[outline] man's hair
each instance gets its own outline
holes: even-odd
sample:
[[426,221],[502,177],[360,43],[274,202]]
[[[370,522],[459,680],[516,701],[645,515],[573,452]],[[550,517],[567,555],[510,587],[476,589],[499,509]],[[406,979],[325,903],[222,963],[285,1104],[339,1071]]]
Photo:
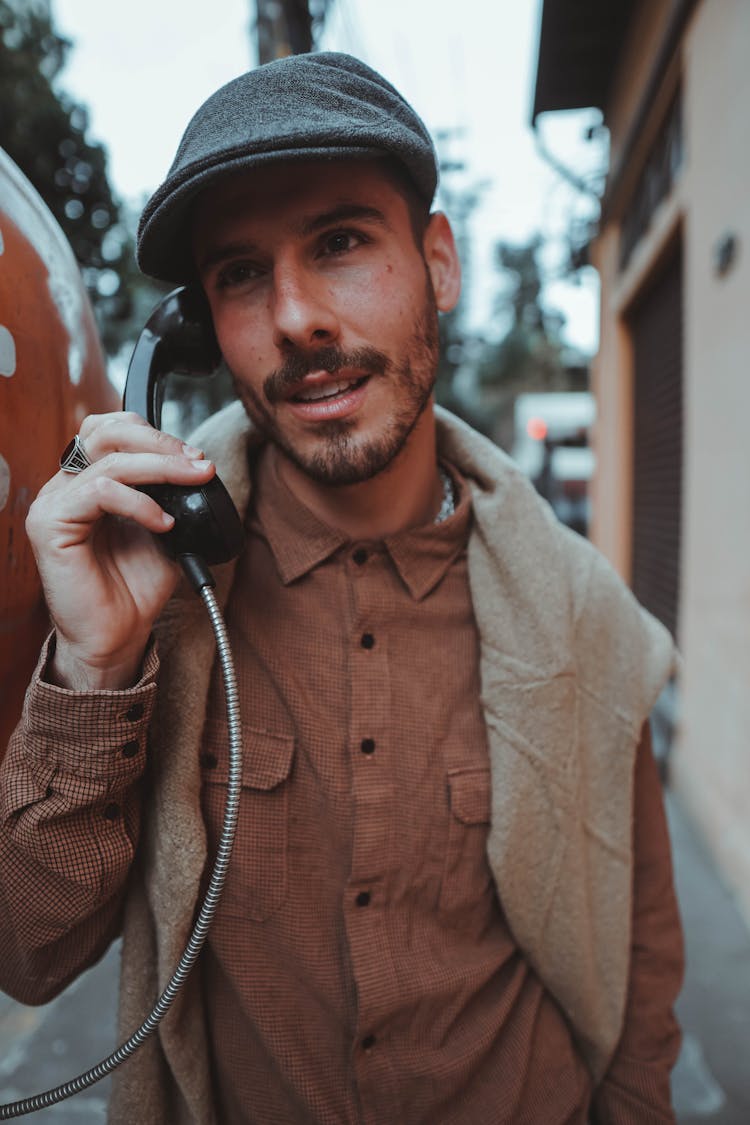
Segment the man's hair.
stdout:
[[407,205],[411,228],[416,245],[421,251],[427,226],[430,218],[430,205],[419,192],[413,180],[404,166],[399,160],[391,156],[385,156],[378,159],[377,164],[386,178],[396,190],[404,199]]

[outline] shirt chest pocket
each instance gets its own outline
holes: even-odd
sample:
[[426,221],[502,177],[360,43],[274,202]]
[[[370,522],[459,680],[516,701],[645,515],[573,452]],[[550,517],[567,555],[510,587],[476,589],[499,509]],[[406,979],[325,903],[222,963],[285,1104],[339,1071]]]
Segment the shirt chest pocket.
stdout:
[[[288,850],[289,794],[294,756],[294,737],[245,727],[243,731],[243,753],[242,786],[236,835],[226,880],[217,915],[243,920],[265,921],[286,901],[288,887]],[[215,852],[222,826],[228,779],[228,753],[216,754],[210,751],[204,755],[203,803],[211,851]]]
[[483,899],[492,880],[486,853],[486,846],[491,814],[491,785],[489,768],[459,768],[449,770],[447,778],[449,809],[448,837],[440,896],[440,909],[449,913],[469,909]]

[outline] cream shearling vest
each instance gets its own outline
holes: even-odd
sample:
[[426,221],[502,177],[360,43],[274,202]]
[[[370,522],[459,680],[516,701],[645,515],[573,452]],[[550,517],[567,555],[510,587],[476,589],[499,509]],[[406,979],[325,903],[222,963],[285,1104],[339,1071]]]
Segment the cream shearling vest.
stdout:
[[[482,701],[488,733],[493,795],[488,854],[507,920],[524,955],[565,1012],[595,1082],[602,1078],[622,1030],[629,965],[632,865],[632,786],[635,752],[641,728],[676,662],[668,631],[642,610],[612,568],[588,543],[561,526],[514,465],[500,450],[449,414],[437,410],[439,451],[471,481],[475,520],[468,547],[469,580],[479,635]],[[205,610],[197,596],[182,589],[169,604],[157,629],[161,666],[157,708],[150,734],[151,752],[141,845],[125,912],[120,999],[120,1031],[127,1036],[137,1027],[172,973],[189,933],[207,851],[200,809],[199,751],[215,643]],[[116,1123],[219,1125],[212,1101],[208,1048],[199,974],[195,972],[156,1033],[115,1076],[109,1120]],[[249,500],[247,446],[252,437],[242,406],[234,403],[204,424],[193,439],[212,459],[242,513]],[[217,568],[217,598],[226,605],[234,565]]]

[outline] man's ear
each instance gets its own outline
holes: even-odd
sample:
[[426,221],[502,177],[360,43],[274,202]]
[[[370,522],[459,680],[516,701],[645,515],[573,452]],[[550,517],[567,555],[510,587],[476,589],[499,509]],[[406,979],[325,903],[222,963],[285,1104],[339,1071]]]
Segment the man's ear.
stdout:
[[434,212],[430,216],[425,232],[423,244],[424,256],[431,279],[439,312],[450,312],[456,305],[459,299],[461,283],[461,270],[452,230],[446,215],[441,212]]

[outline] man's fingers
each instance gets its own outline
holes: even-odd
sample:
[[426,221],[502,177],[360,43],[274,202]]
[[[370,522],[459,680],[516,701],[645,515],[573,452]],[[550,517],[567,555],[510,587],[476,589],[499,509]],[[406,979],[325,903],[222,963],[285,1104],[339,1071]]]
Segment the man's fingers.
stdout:
[[131,411],[115,411],[99,414],[90,414],[83,419],[78,432],[82,440],[88,439],[98,429],[115,424],[126,422],[141,427],[152,428],[148,422],[139,415]]
[[199,458],[191,458],[181,453],[164,455],[141,451],[131,453],[123,451],[118,451],[107,454],[78,476],[78,482],[82,486],[89,480],[105,475],[123,483],[135,485],[166,482],[190,484],[197,480],[203,481],[213,476],[214,468],[212,462]]
[[44,487],[29,511],[26,526],[32,542],[37,538],[42,542],[45,536],[53,535],[65,546],[82,541],[87,537],[89,527],[105,514],[133,520],[148,530],[162,532],[172,525],[158,503],[137,489],[137,485],[167,483],[200,486],[212,477],[215,471],[212,461],[191,460],[182,455],[160,456],[150,453],[110,453],[74,477],[61,471]]
[[[91,415],[84,419],[79,432],[89,458],[93,462],[113,452],[151,452],[166,455],[182,455],[185,447],[181,438],[153,428],[138,415],[131,412],[118,412],[104,415]],[[201,450],[189,449],[187,456],[195,457],[200,456]]]
[[135,522],[147,530],[157,533],[162,533],[172,527],[174,520],[149,496],[116,479],[104,475],[95,479],[85,495],[89,505],[85,511],[79,505],[78,510],[78,518],[86,523],[94,523],[105,515],[115,516]]
[[169,530],[173,522],[152,498],[113,478],[103,475],[88,483],[88,487],[69,492],[65,490],[40,496],[30,508],[26,521],[26,529],[33,546],[38,540],[40,547],[63,549],[83,543],[88,539],[94,524],[107,515],[133,521],[147,530],[157,533]]
[[198,457],[192,457],[182,452],[175,454],[162,455],[149,452],[132,452],[118,451],[108,453],[95,461],[80,473],[74,475],[61,470],[41,489],[39,496],[63,491],[77,494],[80,489],[99,477],[105,475],[126,484],[136,485],[167,482],[181,484],[202,483],[213,475],[215,470],[212,462]]

